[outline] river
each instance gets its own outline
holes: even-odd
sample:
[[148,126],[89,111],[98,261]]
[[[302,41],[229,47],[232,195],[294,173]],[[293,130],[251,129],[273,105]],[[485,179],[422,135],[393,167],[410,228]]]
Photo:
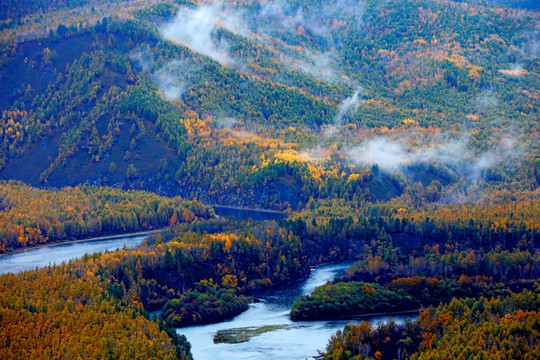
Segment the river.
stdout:
[[248,220],[257,221],[261,221],[272,220],[277,221],[281,220],[285,218],[285,214],[278,211],[266,210],[252,209],[233,207],[222,206],[212,205],[216,215],[221,216],[227,217],[233,220],[242,221]]
[[29,249],[18,252],[0,256],[0,274],[9,272],[16,273],[41,267],[53,264],[57,264],[77,258],[81,257],[85,254],[91,254],[96,252],[115,251],[121,249],[125,246],[127,248],[134,248],[141,244],[148,235],[139,235],[137,236],[129,236],[116,238],[91,241],[84,241],[59,244]]
[[[115,251],[124,248],[134,248],[141,244],[148,235],[128,236],[116,237],[107,239],[70,242],[48,245],[37,248],[31,248],[17,252],[5,255],[0,255],[0,275],[8,272],[15,273],[55,264],[81,257],[85,254],[90,254],[98,252]],[[284,218],[284,214],[280,212],[219,206],[215,206],[215,211],[218,216],[222,216],[230,218],[234,220],[246,220],[250,219],[255,221],[274,220],[278,221]]]
[[[360,322],[356,320],[298,322],[291,321],[288,314],[298,296],[310,294],[315,288],[343,273],[350,263],[326,265],[315,268],[307,279],[287,286],[272,289],[258,296],[262,302],[251,304],[248,310],[230,320],[221,323],[176,329],[179,334],[184,334],[192,345],[192,351],[195,360],[202,360],[285,359],[289,360],[312,359],[318,350],[323,350],[331,336],[349,322]],[[110,239],[83,241],[46,246],[0,256],[0,274],[10,272],[15,273],[62,262],[81,257],[86,253],[113,251],[123,248],[133,248],[141,244],[147,235],[134,235]],[[261,334],[252,338],[246,342],[238,344],[214,344],[213,337],[218,330],[252,327],[257,328],[266,325],[285,325],[290,327]],[[258,220],[272,219],[277,220],[281,215],[276,213],[234,209],[234,216],[240,218],[245,217],[247,213]],[[389,317],[373,317],[366,320],[376,323],[384,322]],[[402,322],[407,318],[404,316],[393,317],[396,322]],[[221,208],[221,215],[233,217]]]
[[[353,322],[358,324],[361,320],[318,321],[308,322],[292,322],[289,317],[289,311],[300,294],[308,295],[317,287],[341,274],[351,264],[326,265],[314,269],[307,280],[281,288],[271,290],[260,296],[262,302],[251,304],[249,309],[231,320],[215,324],[186,327],[177,329],[177,333],[185,335],[192,346],[192,353],[195,360],[238,360],[251,359],[296,360],[311,359],[318,354],[316,350],[324,350],[330,336],[335,334],[338,329],[343,329],[344,325]],[[213,339],[218,330],[242,328],[259,328],[268,325],[284,325],[289,327],[255,336],[246,342],[238,344],[214,344]],[[389,317],[373,317],[362,319],[374,323],[380,323],[386,321]],[[393,321],[400,323],[405,322],[406,316],[395,316]]]

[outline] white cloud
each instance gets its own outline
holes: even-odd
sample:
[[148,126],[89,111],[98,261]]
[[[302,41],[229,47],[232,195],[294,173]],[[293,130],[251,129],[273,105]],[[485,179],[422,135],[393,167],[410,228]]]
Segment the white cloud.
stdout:
[[341,125],[344,117],[348,112],[354,113],[358,110],[358,106],[364,101],[360,97],[361,93],[365,90],[360,86],[359,86],[351,97],[346,98],[342,103],[338,110],[337,114],[334,118],[334,125]]
[[505,160],[511,159],[517,162],[523,157],[523,152],[519,142],[510,137],[503,138],[499,143],[495,141],[489,150],[476,154],[468,148],[469,138],[465,136],[458,139],[449,139],[444,134],[432,137],[419,145],[412,146],[411,137],[406,136],[399,139],[392,139],[385,137],[378,137],[367,141],[360,145],[349,150],[347,154],[351,162],[357,165],[372,164],[377,164],[381,170],[389,172],[404,172],[408,166],[416,164],[427,164],[434,163],[446,166],[454,171],[460,176],[471,182],[476,183],[484,178],[486,170],[501,163]]
[[227,13],[221,0],[212,4],[200,6],[195,9],[190,9],[186,8],[181,10],[172,21],[164,25],[160,32],[165,39],[176,41],[187,45],[197,52],[206,55],[223,64],[228,65],[231,61],[228,52],[228,43],[223,39],[216,39],[216,31],[220,28],[226,29],[238,34],[243,34],[245,31],[241,24],[240,20],[235,16]]

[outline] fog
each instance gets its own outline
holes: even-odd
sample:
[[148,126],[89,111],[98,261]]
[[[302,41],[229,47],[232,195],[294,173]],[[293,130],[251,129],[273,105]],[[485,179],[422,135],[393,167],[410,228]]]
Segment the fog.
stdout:
[[[219,37],[218,30],[223,29],[261,44],[270,45],[268,49],[276,54],[282,65],[294,71],[300,71],[329,82],[340,81],[341,76],[336,75],[337,63],[339,59],[335,51],[336,43],[332,33],[336,25],[331,21],[336,18],[348,20],[348,24],[360,28],[364,25],[362,18],[364,10],[361,2],[349,0],[339,0],[320,7],[310,7],[294,6],[284,1],[274,1],[263,3],[256,16],[248,15],[237,7],[225,6],[222,1],[201,5],[194,9],[182,7],[174,18],[159,30],[165,39],[179,42],[189,47],[196,52],[208,56],[222,64],[243,70],[247,68],[245,61],[230,53],[230,45],[223,37]],[[309,49],[305,47],[299,52],[287,48],[298,44],[282,43],[276,47],[275,33],[282,32],[284,27],[289,35],[292,30],[300,32],[305,31],[324,40],[325,44],[321,49]]]
[[165,99],[170,100],[180,99],[185,92],[194,82],[201,67],[191,59],[179,60],[173,60],[161,66],[155,61],[153,55],[148,46],[136,48],[130,54],[130,58],[134,63],[135,67],[144,72],[150,75],[154,82],[159,88],[161,94]]
[[356,165],[377,164],[381,170],[388,172],[395,172],[406,173],[407,166],[422,164],[436,164],[443,165],[453,170],[461,177],[473,183],[480,181],[485,177],[486,170],[503,162],[510,160],[518,163],[523,157],[523,149],[519,140],[514,136],[508,135],[499,140],[491,139],[492,144],[487,150],[476,153],[469,148],[470,136],[462,136],[456,139],[444,134],[438,134],[420,142],[411,133],[395,139],[387,137],[379,137],[371,139],[347,151],[347,155],[351,162]]
[[476,107],[480,109],[485,109],[498,106],[499,102],[498,98],[494,92],[490,90],[491,91],[486,91],[477,96],[475,100]]
[[363,101],[359,96],[365,91],[360,85],[355,91],[352,96],[349,97],[344,100],[338,109],[338,111],[334,118],[334,125],[341,125],[343,121],[344,116],[349,113],[352,115],[358,111],[358,107]]
[[187,84],[181,80],[181,76],[177,72],[182,70],[181,69],[182,64],[178,61],[173,61],[157,71],[154,75],[154,79],[158,86],[163,97],[168,100],[179,99],[187,89]]
[[130,53],[130,58],[138,69],[144,71],[144,72],[149,70],[154,61],[152,53],[148,45],[145,47],[140,47]]
[[218,39],[215,32],[220,28],[226,29],[237,34],[244,34],[245,30],[239,18],[228,12],[220,0],[209,5],[204,5],[200,6],[195,9],[182,8],[172,21],[164,25],[160,32],[165,39],[176,41],[187,45],[195,51],[210,57],[224,65],[228,65],[232,62],[228,52],[229,45],[223,38]]
[[354,23],[348,25],[355,25],[359,28],[363,26],[363,21],[364,7],[362,2],[349,0],[341,0],[337,1],[330,1],[325,5],[319,8],[314,6],[307,8],[300,6],[295,6],[285,1],[272,1],[265,4],[261,9],[259,14],[262,19],[271,22],[277,23],[283,26],[297,29],[301,27],[316,35],[328,35],[333,29],[334,24],[330,20],[337,17],[341,18],[345,18]]

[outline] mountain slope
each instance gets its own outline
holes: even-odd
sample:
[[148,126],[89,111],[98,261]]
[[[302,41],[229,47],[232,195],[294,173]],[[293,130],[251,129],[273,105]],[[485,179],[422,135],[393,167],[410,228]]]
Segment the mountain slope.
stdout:
[[437,187],[449,202],[457,190],[474,185],[487,192],[509,189],[534,192],[540,182],[540,165],[537,145],[539,77],[537,13],[487,4],[421,0],[359,3],[341,0],[332,2],[309,1],[199,4],[161,2],[120,16],[131,20],[105,19],[94,26],[61,26],[40,41],[4,44],[1,83],[6,90],[0,101],[3,110],[0,153],[0,178],[21,180],[36,185],[58,187],[83,183],[153,190],[158,193],[196,198],[211,203],[283,208],[305,204],[312,197],[383,201],[399,195],[416,182]]

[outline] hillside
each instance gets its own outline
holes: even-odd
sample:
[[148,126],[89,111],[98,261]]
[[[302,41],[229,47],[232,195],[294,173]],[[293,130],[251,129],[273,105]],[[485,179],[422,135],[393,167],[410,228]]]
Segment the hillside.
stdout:
[[[0,177],[43,186],[90,184],[149,190],[166,195],[180,195],[208,203],[283,208],[305,204],[310,197],[385,200],[401,195],[406,187],[420,181],[424,187],[434,184],[449,195],[473,185],[488,193],[505,189],[529,192],[538,188],[540,173],[538,139],[539,69],[537,12],[494,4],[422,0],[360,3],[342,0],[331,3],[316,1],[216,3],[163,2],[135,9],[122,1],[108,19],[78,23],[72,13],[62,15],[63,22],[39,39],[40,24],[35,21],[34,40],[16,41],[25,31],[9,22],[4,24],[4,43],[0,82],[5,90],[1,98],[2,122],[0,156]],[[98,2],[81,2],[77,10],[92,4],[99,14]],[[51,3],[52,19],[60,16]]]
[[[0,7],[0,265],[28,252],[52,260],[45,247],[70,240],[140,231],[153,232],[138,247],[88,255],[84,242],[69,245],[75,260],[0,277],[0,359],[83,359],[198,359],[204,339],[211,358],[228,359],[213,330],[257,336],[261,340],[234,345],[235,358],[266,358],[276,349],[287,352],[300,337],[318,346],[320,359],[415,359],[538,358],[540,289],[540,14],[537,0],[136,0],[3,0]],[[217,216],[208,204],[279,210],[279,221],[238,220]],[[413,321],[351,324],[338,331],[334,320],[403,312],[418,316]],[[317,331],[325,330],[323,338],[307,335],[308,324],[290,325],[294,320],[318,320]],[[255,322],[235,319],[242,311],[249,311]],[[321,269],[322,278],[310,271],[321,264],[333,264]],[[324,347],[331,319],[335,333]],[[202,326],[229,320],[207,332]],[[313,346],[301,358],[315,356]],[[198,338],[190,337],[195,324]]]

